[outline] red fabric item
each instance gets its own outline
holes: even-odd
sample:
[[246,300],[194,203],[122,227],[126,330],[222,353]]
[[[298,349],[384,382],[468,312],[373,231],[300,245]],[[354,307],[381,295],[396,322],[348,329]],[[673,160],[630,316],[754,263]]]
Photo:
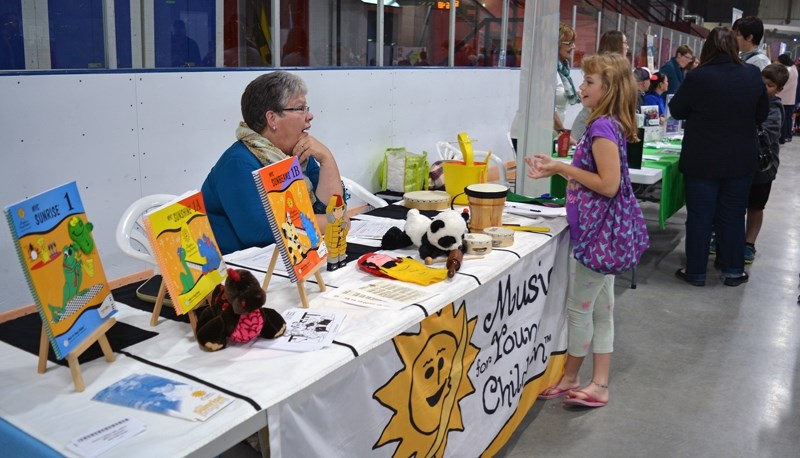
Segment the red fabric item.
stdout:
[[396,258],[388,255],[372,252],[362,255],[357,261],[357,266],[366,272],[379,277],[388,278],[393,278],[380,271],[379,267],[389,262],[398,260]]
[[241,315],[235,329],[229,338],[229,340],[239,343],[245,343],[257,337],[264,325],[264,321],[259,309],[258,309],[251,312]]

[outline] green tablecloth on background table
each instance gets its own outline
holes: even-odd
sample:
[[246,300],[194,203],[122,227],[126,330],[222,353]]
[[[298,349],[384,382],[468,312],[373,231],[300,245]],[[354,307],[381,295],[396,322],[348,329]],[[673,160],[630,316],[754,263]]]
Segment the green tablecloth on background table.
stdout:
[[683,207],[685,203],[685,190],[683,176],[678,167],[678,162],[681,155],[672,153],[661,153],[658,149],[645,147],[643,150],[643,156],[657,156],[659,160],[653,160],[643,159],[641,166],[651,168],[658,168],[662,170],[661,191],[659,206],[659,227],[664,230],[666,220],[673,215]]
[[[662,174],[661,185],[661,192],[659,204],[659,227],[664,230],[666,220],[683,207],[685,203],[685,191],[683,177],[678,168],[679,154],[671,153],[662,153],[658,148],[647,147],[643,148],[643,156],[657,156],[658,160],[643,159],[642,167],[661,169]],[[551,177],[550,194],[557,197],[565,197],[566,180],[558,175]]]

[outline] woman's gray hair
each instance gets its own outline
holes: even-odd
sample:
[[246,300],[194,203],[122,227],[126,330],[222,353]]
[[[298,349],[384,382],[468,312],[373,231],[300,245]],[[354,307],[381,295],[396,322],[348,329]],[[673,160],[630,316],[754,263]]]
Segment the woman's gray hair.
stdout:
[[293,74],[282,71],[276,71],[267,74],[261,75],[249,83],[242,95],[241,102],[241,109],[244,121],[252,131],[260,133],[266,128],[266,111],[272,111],[281,114],[288,104],[290,99],[296,96],[307,94],[307,86],[301,78]]

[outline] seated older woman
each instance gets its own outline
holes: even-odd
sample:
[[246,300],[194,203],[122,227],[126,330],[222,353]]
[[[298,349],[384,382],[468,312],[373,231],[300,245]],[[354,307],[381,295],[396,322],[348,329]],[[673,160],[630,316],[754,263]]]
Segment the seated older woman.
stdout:
[[307,88],[303,80],[290,73],[276,71],[258,77],[247,86],[242,96],[241,107],[243,119],[236,131],[237,141],[225,151],[211,170],[201,189],[213,232],[223,254],[255,246],[265,246],[275,242],[252,175],[253,171],[291,156],[297,156],[301,162],[320,230],[324,230],[326,205],[333,193],[342,195],[343,190],[338,166],[330,150],[307,132],[310,128],[313,118],[306,101]]

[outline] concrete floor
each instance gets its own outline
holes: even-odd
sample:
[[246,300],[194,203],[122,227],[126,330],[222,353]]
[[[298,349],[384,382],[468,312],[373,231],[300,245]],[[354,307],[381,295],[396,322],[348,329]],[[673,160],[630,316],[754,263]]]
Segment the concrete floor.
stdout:
[[[683,241],[685,209],[669,219],[665,230],[658,229],[656,204],[643,203],[652,244],[639,267],[638,289],[630,289],[630,276],[619,276],[616,281],[615,348],[610,384],[610,405],[594,410],[566,408],[560,400],[538,401],[498,457],[800,457],[800,307],[798,303],[800,266],[800,192],[794,184],[800,182],[800,137],[784,146],[781,153],[782,164],[766,210],[755,262],[745,269],[752,275],[749,283],[735,288],[722,285],[710,260],[706,287],[693,287],[675,278],[674,273],[685,261]],[[252,449],[240,445],[223,455],[228,458],[258,456]],[[584,383],[591,379],[591,365],[588,357],[580,374]]]
[[[610,404],[597,410],[566,408],[561,400],[537,401],[499,457],[799,457],[800,453],[800,309],[798,303],[800,264],[800,194],[796,185],[800,180],[800,137],[782,146],[780,167],[765,213],[763,226],[756,244],[756,261],[747,268],[751,282],[738,287],[723,286],[710,258],[706,287],[694,287],[675,278],[673,273],[684,264],[685,209],[671,218],[664,231],[657,228],[656,204],[644,204],[652,244],[639,266],[639,288],[632,291],[628,275],[616,277],[615,344],[610,384]],[[588,357],[580,373],[583,383],[591,379],[591,365]]]

